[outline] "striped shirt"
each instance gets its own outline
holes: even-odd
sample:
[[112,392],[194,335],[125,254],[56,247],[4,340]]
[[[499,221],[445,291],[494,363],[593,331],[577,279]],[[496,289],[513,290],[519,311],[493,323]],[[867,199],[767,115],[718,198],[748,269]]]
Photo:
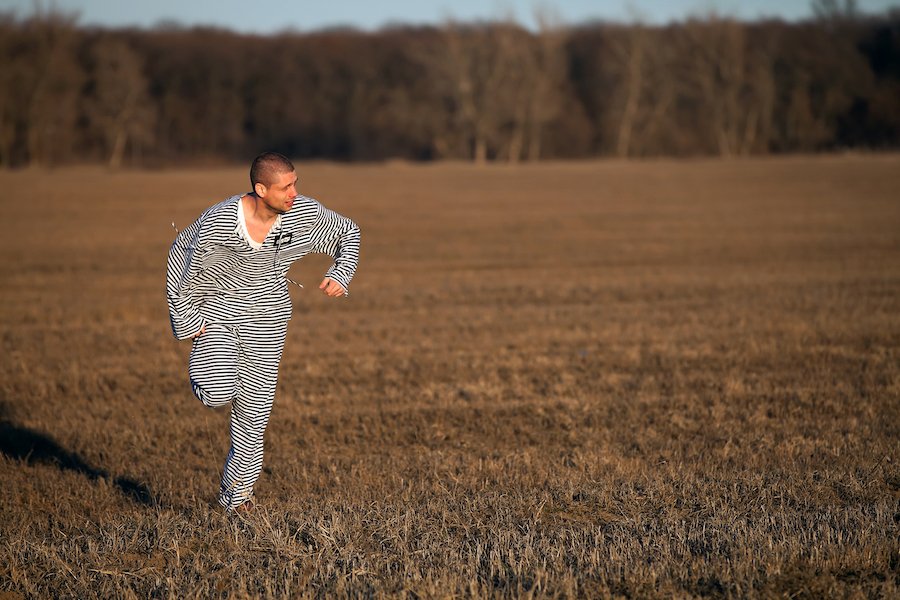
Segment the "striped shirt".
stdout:
[[360,230],[353,221],[326,208],[314,199],[301,196],[295,198],[293,207],[276,221],[259,249],[254,249],[243,235],[238,218],[242,193],[231,197],[209,208],[195,221],[177,235],[168,255],[166,290],[170,319],[174,336],[178,339],[192,338],[207,323],[236,324],[263,321],[286,321],[290,319],[292,308],[285,276],[291,264],[309,253],[324,253],[335,259],[325,275],[347,289],[358,265]]

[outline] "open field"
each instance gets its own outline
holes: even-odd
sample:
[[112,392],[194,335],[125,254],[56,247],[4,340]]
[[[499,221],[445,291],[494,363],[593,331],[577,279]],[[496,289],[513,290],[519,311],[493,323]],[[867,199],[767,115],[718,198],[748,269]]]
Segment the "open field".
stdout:
[[227,412],[206,410],[190,393],[185,368],[190,343],[172,340],[164,300],[164,267],[174,221],[183,228],[208,204],[247,188],[245,169],[109,173],[91,169],[0,173],[2,359],[0,381],[0,598],[41,597],[449,596],[618,597],[899,597],[900,577],[900,155],[721,161],[549,164],[531,167],[299,165],[300,191],[355,219],[363,230],[363,257],[349,300],[327,300],[314,289],[329,261],[317,257],[294,265],[295,303],[257,494],[263,509],[244,519],[224,516],[214,501],[227,444]]

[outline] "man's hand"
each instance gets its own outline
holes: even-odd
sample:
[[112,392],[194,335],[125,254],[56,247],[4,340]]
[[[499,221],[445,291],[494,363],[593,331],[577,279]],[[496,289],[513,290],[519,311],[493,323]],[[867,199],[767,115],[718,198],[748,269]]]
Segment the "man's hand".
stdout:
[[319,287],[328,297],[340,297],[345,295],[346,291],[342,285],[330,278],[324,278]]
[[199,331],[191,337],[193,338],[191,339],[195,339],[201,336],[205,331],[205,325],[203,325]]

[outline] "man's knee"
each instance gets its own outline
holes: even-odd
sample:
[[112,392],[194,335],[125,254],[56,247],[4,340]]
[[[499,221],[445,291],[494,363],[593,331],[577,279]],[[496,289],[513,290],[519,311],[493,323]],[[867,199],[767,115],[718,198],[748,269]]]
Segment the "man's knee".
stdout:
[[232,385],[203,385],[191,378],[191,384],[194,395],[205,405],[213,408],[222,406],[234,400],[237,394],[236,386]]

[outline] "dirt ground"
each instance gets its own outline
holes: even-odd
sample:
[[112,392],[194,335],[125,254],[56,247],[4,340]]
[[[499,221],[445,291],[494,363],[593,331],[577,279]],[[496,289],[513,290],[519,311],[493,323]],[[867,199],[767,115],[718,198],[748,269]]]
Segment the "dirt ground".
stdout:
[[294,266],[294,308],[266,447],[265,468],[256,489],[262,508],[246,519],[224,515],[214,500],[228,443],[228,410],[207,410],[191,395],[185,366],[190,344],[171,337],[164,295],[165,259],[175,233],[210,204],[249,187],[245,168],[111,173],[94,168],[0,172],[2,361],[0,381],[0,597],[521,597],[898,597],[900,585],[900,157],[895,154],[723,161],[586,162],[479,168],[465,164],[299,165],[300,191],[355,219],[363,231],[362,260],[348,299],[327,299],[315,289],[330,260],[313,256]]

